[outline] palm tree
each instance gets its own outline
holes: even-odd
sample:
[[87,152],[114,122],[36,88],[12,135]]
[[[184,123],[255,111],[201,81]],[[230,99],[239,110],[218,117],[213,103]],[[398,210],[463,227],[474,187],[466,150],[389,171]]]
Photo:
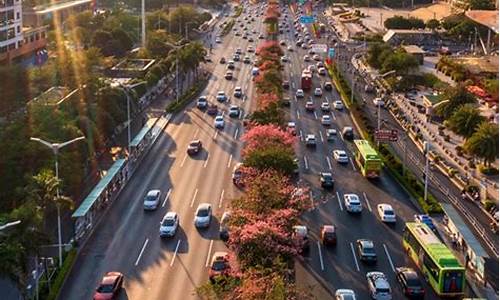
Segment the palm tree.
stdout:
[[471,104],[466,104],[457,109],[453,114],[447,121],[446,124],[449,129],[465,138],[468,138],[472,136],[476,130],[479,124],[486,120],[480,113],[478,109]]
[[456,110],[464,104],[475,103],[476,99],[472,94],[468,92],[465,85],[461,84],[456,87],[449,87],[444,94],[446,100],[440,103],[436,106],[436,114],[446,119],[450,118]]
[[476,132],[469,138],[467,140],[464,145],[464,149],[471,154],[483,159],[483,164],[489,168],[492,162],[493,162],[498,158],[499,146],[498,142],[499,138],[499,130],[496,124],[483,121],[477,128]]

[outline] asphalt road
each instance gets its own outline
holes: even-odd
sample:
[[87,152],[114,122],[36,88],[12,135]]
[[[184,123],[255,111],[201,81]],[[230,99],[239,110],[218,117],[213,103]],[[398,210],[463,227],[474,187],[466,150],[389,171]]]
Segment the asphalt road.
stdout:
[[[243,110],[242,116],[253,108],[253,84],[250,73],[252,65],[236,62],[235,77],[231,81],[224,79],[226,64],[219,64],[220,57],[231,58],[238,46],[245,50],[250,43],[255,48],[258,34],[253,35],[256,41],[251,43],[230,33],[223,40],[223,44],[215,44],[211,57],[215,66],[213,74],[207,87],[203,94],[208,96],[209,101],[215,103],[216,92],[223,89],[230,98],[229,103],[217,104],[224,113],[225,126],[223,130],[215,130],[213,117],[191,105],[183,112],[176,115],[142,162],[140,166],[82,250],[80,256],[63,288],[59,299],[90,299],[102,276],[109,271],[119,271],[125,275],[124,288],[118,299],[197,299],[194,289],[208,280],[208,264],[213,252],[224,250],[225,246],[218,238],[218,222],[229,200],[240,192],[232,184],[231,177],[232,169],[238,161],[241,147],[242,123],[240,119],[231,119],[226,115],[230,104],[239,105]],[[180,217],[180,227],[174,238],[162,240],[159,235],[159,223],[167,211],[176,211]],[[215,218],[207,230],[196,230],[193,221],[196,206],[203,202],[211,203]],[[145,212],[142,206],[143,198],[150,189],[162,189],[161,206],[154,212]],[[194,157],[186,156],[186,148],[190,141],[196,138],[203,142],[203,151]],[[245,96],[242,100],[232,97],[234,86],[242,86]],[[251,30],[263,30],[262,21],[257,17],[255,22],[247,27]],[[250,53],[252,60],[255,54]]]
[[[299,135],[315,134],[318,142],[316,149],[306,148],[303,142],[298,145],[297,152],[301,162],[301,179],[311,186],[316,208],[304,215],[303,220],[310,232],[311,245],[309,253],[303,259],[311,275],[318,278],[331,291],[342,288],[354,289],[360,299],[370,299],[365,276],[367,272],[376,270],[384,272],[388,277],[393,290],[393,299],[404,299],[403,295],[396,282],[394,267],[413,265],[402,249],[401,238],[405,221],[413,221],[413,215],[419,212],[409,199],[409,197],[387,173],[383,172],[379,180],[369,181],[363,177],[356,166],[352,153],[353,146],[351,142],[344,141],[340,136],[333,142],[326,141],[326,128],[319,122],[322,114],[319,108],[322,101],[340,100],[337,91],[325,92],[321,98],[312,96],[312,91],[329,78],[314,73],[313,89],[304,98],[292,101],[290,112],[290,120],[296,122]],[[295,99],[295,90],[300,87],[300,75],[305,66],[316,62],[304,63],[303,58],[307,51],[296,48],[293,30],[286,35],[287,45],[293,45],[295,50],[286,54],[292,58],[286,69],[291,81],[290,98]],[[374,241],[378,259],[376,266],[365,266],[360,260],[355,250],[356,239],[367,238]],[[326,248],[319,241],[320,226],[331,223],[337,226],[338,242],[335,247]],[[356,193],[362,201],[363,209],[361,216],[350,215],[346,212],[342,196],[347,193]],[[393,226],[382,223],[376,211],[377,204],[390,203],[397,213],[397,223]],[[332,110],[333,123],[331,127],[340,131],[345,126],[353,126],[347,110]],[[327,192],[319,186],[319,172],[332,172],[335,180],[335,190]],[[350,163],[343,165],[337,164],[331,155],[334,149],[346,150],[350,157]],[[307,99],[313,99],[316,108],[314,113],[306,112],[304,106]],[[428,285],[426,299],[439,299]],[[293,19],[288,22],[293,29]],[[296,278],[297,282],[301,282],[302,278]]]

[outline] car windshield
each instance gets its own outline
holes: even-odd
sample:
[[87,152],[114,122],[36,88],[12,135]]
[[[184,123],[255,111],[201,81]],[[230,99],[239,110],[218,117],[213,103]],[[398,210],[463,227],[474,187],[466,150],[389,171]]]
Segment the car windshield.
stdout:
[[324,174],[323,177],[326,181],[331,181],[332,180],[332,176],[328,174]]
[[389,288],[377,288],[376,291],[378,293],[388,293],[390,292]]
[[217,260],[219,261],[215,261],[212,266],[212,270],[219,271],[221,271],[225,269],[226,267],[226,262],[222,260]]
[[338,156],[341,157],[346,157],[347,156],[346,153],[343,153],[342,152],[338,153]]
[[169,219],[164,219],[163,224],[162,222],[162,226],[172,226],[176,223],[175,222],[173,218],[167,218]]
[[388,216],[393,215],[394,215],[394,212],[391,210],[388,210],[384,211],[385,216],[386,215],[390,215]]
[[374,248],[369,247],[365,247],[363,250],[364,253],[367,254],[375,254]]
[[202,208],[203,209],[199,209],[196,216],[199,217],[204,217],[208,216],[208,209]]
[[190,143],[190,146],[193,147],[197,147],[198,146],[198,142],[194,141]]
[[113,291],[113,285],[111,284],[107,284],[105,285],[101,285],[97,288],[97,292],[102,293],[112,293]]
[[155,196],[157,195],[147,195],[145,199],[145,201],[149,202],[151,201],[155,201],[157,197]]

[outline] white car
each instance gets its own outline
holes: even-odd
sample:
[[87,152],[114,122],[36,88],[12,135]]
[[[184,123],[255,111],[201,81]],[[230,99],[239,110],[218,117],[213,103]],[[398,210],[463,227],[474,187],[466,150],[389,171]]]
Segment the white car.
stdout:
[[289,61],[289,58],[286,56],[282,56],[281,58],[281,62],[284,63]]
[[335,109],[340,110],[342,110],[344,107],[343,103],[341,103],[343,102],[339,100],[335,100],[333,105]]
[[321,58],[318,54],[314,54],[316,55],[313,55],[313,59],[316,61],[320,61],[321,59]]
[[316,145],[316,139],[314,134],[308,134],[305,139],[305,143],[307,147],[308,146],[315,147]]
[[297,89],[296,93],[296,97],[299,98],[303,98],[304,96],[304,91],[301,89]]
[[287,49],[287,51],[293,52],[293,47],[292,46],[288,46]]
[[337,133],[336,129],[327,129],[326,136],[327,137],[327,141],[334,141],[337,134]]
[[236,86],[234,90],[233,95],[234,96],[238,98],[242,97],[242,88],[240,86]]
[[385,104],[383,100],[380,98],[374,98],[373,101],[374,105],[377,106],[384,107],[384,103]]
[[288,122],[287,126],[287,130],[291,133],[293,134],[291,135],[296,135],[296,126],[295,122]]
[[224,91],[218,91],[216,98],[217,101],[222,102],[226,101],[227,100],[227,96],[226,96]]
[[362,211],[362,206],[359,198],[358,195],[354,194],[344,194],[344,202],[347,212],[356,213],[361,213]]
[[396,216],[392,207],[390,204],[383,204],[385,203],[377,205],[377,210],[380,218],[382,222],[389,223],[395,223],[396,221]]
[[309,62],[310,60],[310,59],[309,55],[304,55],[303,59],[305,62]]
[[247,48],[247,52],[254,52],[254,48],[252,46],[248,46]]
[[314,73],[316,70],[316,66],[314,65],[309,65],[307,68],[310,72],[314,74]]
[[330,126],[331,124],[331,116],[329,115],[323,115],[321,118],[321,124],[325,126]]
[[335,293],[335,300],[356,300],[356,296],[353,290],[347,289],[337,289]]
[[198,206],[195,213],[194,223],[195,227],[209,227],[211,221],[212,213],[211,205],[207,203],[202,203],[198,205]]
[[217,37],[215,40],[216,43],[222,43],[222,42],[221,38]]
[[215,128],[224,128],[224,119],[222,115],[219,115],[215,117],[214,124]]
[[304,49],[308,49],[309,46],[305,43],[302,43],[301,48]]
[[318,74],[324,76],[327,74],[326,69],[322,67],[321,67],[319,68],[318,69]]
[[373,272],[368,272],[366,275],[369,291],[372,299],[379,300],[392,300],[392,292],[387,278],[384,273],[375,271]]
[[347,155],[346,151],[342,150],[333,150],[333,156],[335,160],[339,163],[348,163],[349,161],[348,155]]
[[329,112],[330,110],[330,104],[327,102],[322,102],[321,106],[321,110],[325,112]]
[[163,218],[160,224],[160,237],[170,237],[174,236],[177,230],[179,223],[179,218],[176,212],[167,212]]
[[147,194],[144,199],[143,206],[144,210],[156,210],[160,202],[161,191],[157,189],[155,190],[150,190]]
[[200,96],[197,101],[197,102],[196,106],[201,109],[206,108],[208,104],[207,97],[205,96]]
[[321,97],[322,95],[322,89],[320,88],[315,88],[314,92],[314,96]]
[[286,41],[285,40],[281,40],[280,43],[280,45],[285,46],[286,45]]

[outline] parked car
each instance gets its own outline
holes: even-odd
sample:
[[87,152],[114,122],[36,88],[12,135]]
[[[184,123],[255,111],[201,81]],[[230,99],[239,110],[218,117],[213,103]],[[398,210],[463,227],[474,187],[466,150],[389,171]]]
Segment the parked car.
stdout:
[[221,252],[215,252],[212,257],[211,263],[209,271],[209,278],[212,283],[216,277],[219,276],[223,276],[228,274],[230,270],[230,266],[228,258],[228,254],[229,253],[220,251]]
[[241,169],[243,166],[243,164],[241,163],[237,163],[239,164],[236,164],[233,170],[232,176],[232,180],[235,185],[239,187],[242,187],[242,180],[243,174]]
[[287,126],[287,130],[293,135],[295,136],[296,134],[296,126],[295,122],[288,122]]
[[293,233],[293,237],[298,239],[302,241],[302,251],[305,252],[308,250],[309,250],[310,245],[308,237],[308,231],[306,226],[301,225],[292,226],[294,231]]
[[227,241],[229,238],[228,224],[230,217],[231,213],[229,211],[225,211],[222,216],[220,222],[219,232],[219,236],[222,241]]
[[197,140],[199,139],[195,140],[192,140],[189,144],[187,149],[187,153],[190,155],[194,155],[198,153],[199,153],[202,148],[202,144],[201,140]]

